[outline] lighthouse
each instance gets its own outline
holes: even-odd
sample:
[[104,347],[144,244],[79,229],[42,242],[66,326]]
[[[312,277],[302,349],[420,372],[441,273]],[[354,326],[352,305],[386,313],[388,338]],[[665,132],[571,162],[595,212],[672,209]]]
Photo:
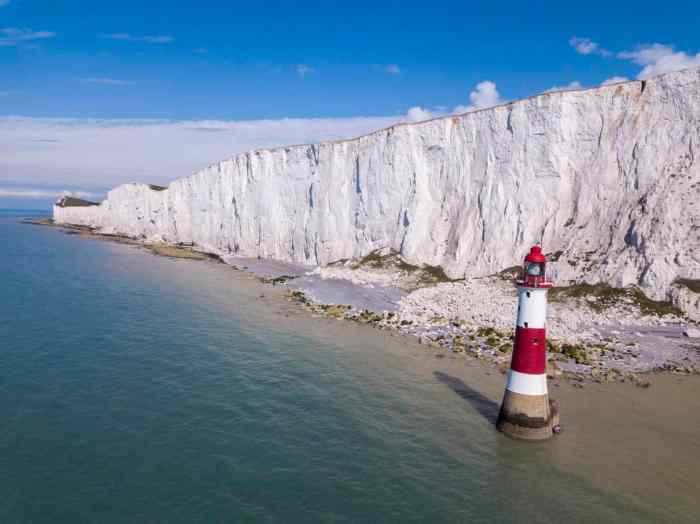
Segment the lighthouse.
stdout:
[[542,440],[550,438],[558,429],[558,410],[548,397],[546,370],[546,331],[547,293],[552,284],[546,280],[546,260],[539,245],[531,248],[524,261],[523,278],[517,282],[518,304],[514,348],[505,391],[496,427],[502,432],[513,437],[528,440]]

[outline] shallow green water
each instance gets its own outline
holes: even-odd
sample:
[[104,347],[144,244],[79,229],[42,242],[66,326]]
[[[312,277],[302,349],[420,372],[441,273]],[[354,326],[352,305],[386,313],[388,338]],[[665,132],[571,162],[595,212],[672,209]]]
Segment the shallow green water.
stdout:
[[[65,235],[56,229],[18,224],[15,215],[0,213],[0,269],[3,291],[0,321],[0,522],[613,522],[696,521],[692,479],[686,494],[645,487],[636,493],[634,476],[645,476],[644,455],[624,461],[622,480],[597,468],[585,468],[588,444],[593,455],[598,444],[576,440],[531,445],[509,440],[495,432],[491,423],[503,378],[461,361],[445,362],[404,341],[373,330],[308,317],[247,275],[214,263],[164,259],[134,247]],[[698,451],[692,431],[684,449]]]

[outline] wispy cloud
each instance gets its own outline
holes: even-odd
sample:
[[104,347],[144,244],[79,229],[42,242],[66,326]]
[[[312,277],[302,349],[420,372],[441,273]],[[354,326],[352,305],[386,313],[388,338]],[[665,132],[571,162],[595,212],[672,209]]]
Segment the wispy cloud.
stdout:
[[207,54],[209,50],[203,47],[199,47],[194,49],[193,48],[193,53],[198,54]]
[[0,187],[0,197],[11,198],[24,198],[39,199],[56,198],[64,196],[71,196],[84,199],[99,197],[99,194],[83,191],[57,190],[33,189],[11,188],[6,188]]
[[10,0],[0,0],[0,7],[2,7],[6,6],[10,4]]
[[102,77],[81,78],[81,82],[91,84],[105,85],[114,86],[126,86],[133,85],[134,82],[112,78]]
[[239,153],[260,148],[356,137],[381,128],[387,127],[403,119],[399,116],[375,117],[238,121],[180,121],[138,120],[50,119],[17,117],[0,117],[0,186],[7,187],[11,181],[22,181],[17,187],[50,187],[54,188],[73,187],[95,192],[99,189],[133,181],[164,184]]
[[629,80],[627,77],[621,76],[614,76],[608,79],[607,79],[600,84],[604,86],[606,85],[617,84],[615,83],[625,82]]
[[582,84],[578,81],[573,81],[568,84],[564,86],[554,86],[546,90],[545,89],[545,93],[551,92],[562,91],[568,91],[581,89],[583,88]]
[[397,75],[401,74],[401,70],[399,66],[396,64],[389,64],[384,67],[384,71],[388,74],[393,75]]
[[19,94],[19,91],[13,90],[0,90],[0,97],[12,96],[13,95]]
[[575,49],[577,53],[584,55],[590,55],[594,54],[604,56],[610,56],[613,54],[608,50],[601,47],[598,43],[593,41],[589,38],[573,37],[569,39],[569,44]]
[[308,65],[304,64],[298,64],[296,67],[296,71],[298,75],[302,78],[305,78],[307,75],[315,73],[316,71],[314,68]]
[[124,41],[132,40],[133,38],[130,34],[126,33],[113,33],[111,34],[100,34],[99,37],[103,39],[118,40],[126,40]]
[[122,41],[143,42],[153,44],[165,44],[172,43],[175,39],[174,37],[165,35],[154,35],[136,36],[129,33],[112,33],[110,34],[100,34],[99,37],[103,39]]
[[653,44],[643,44],[631,51],[625,51],[618,53],[617,57],[624,60],[628,60],[637,65],[643,67],[637,76],[638,79],[643,79],[665,73],[696,67],[700,67],[700,52],[694,55],[681,51],[676,51],[672,45],[655,43]]
[[170,36],[145,36],[137,39],[148,43],[159,44],[165,44],[173,42],[175,39]]
[[43,31],[37,31],[27,28],[16,28],[8,27],[6,28],[0,28],[0,46],[16,46],[22,43],[32,41],[51,38],[56,36],[55,32]]
[[[587,55],[599,55],[607,57],[615,55],[618,59],[628,61],[642,68],[637,75],[637,79],[646,79],[657,75],[700,66],[700,53],[694,54],[683,51],[677,51],[673,45],[657,43],[637,45],[633,50],[622,51],[615,54],[588,38],[573,37],[568,41],[578,54]],[[603,82],[603,85],[625,81],[627,77],[615,76]]]

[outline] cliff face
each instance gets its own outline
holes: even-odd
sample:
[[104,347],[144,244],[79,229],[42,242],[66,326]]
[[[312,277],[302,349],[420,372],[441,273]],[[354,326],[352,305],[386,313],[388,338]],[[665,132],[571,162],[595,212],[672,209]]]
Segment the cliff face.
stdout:
[[556,261],[551,265],[559,282],[569,280],[604,281],[614,285],[640,284],[652,298],[665,298],[675,277],[700,278],[700,86],[700,70],[688,70],[645,81],[635,81],[587,90],[549,93],[486,110],[414,124],[402,124],[353,140],[248,152],[219,163],[160,190],[136,183],[114,188],[100,206],[54,208],[55,222],[87,225],[134,237],[159,237],[170,243],[193,243],[206,251],[318,264],[363,256],[378,248],[394,248],[410,263],[442,266],[450,277],[486,275],[520,263],[529,246],[540,241]]

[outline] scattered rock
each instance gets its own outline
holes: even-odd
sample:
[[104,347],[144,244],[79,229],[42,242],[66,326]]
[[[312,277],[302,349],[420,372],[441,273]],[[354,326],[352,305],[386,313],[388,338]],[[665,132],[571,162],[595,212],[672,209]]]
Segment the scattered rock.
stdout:
[[182,247],[161,243],[156,243],[152,244],[147,244],[145,247],[157,255],[172,258],[178,258],[196,260],[207,260],[211,258],[208,255],[195,251],[191,248],[186,247]]
[[684,329],[683,334],[685,336],[689,338],[700,338],[700,329],[690,326],[689,326]]

